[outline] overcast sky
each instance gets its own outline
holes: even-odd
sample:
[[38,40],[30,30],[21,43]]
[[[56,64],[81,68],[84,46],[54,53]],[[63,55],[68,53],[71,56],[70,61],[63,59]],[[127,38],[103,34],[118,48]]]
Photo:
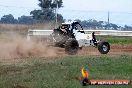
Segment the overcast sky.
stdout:
[[132,0],[64,0],[64,4],[65,8],[69,9],[84,10],[88,10],[103,11],[109,11],[107,10],[112,11],[132,11]]
[[[63,8],[59,10],[59,14],[60,12],[64,17],[66,19],[80,19],[84,20],[92,19],[108,21],[107,20],[108,11],[110,11],[110,21],[119,24],[127,24],[131,25],[132,23],[132,0],[63,0],[64,3],[63,4],[64,7]],[[30,11],[34,10],[35,9],[39,9],[38,5],[38,0],[0,0],[0,17],[5,14],[9,14],[10,13],[14,15],[16,17],[18,17],[22,15],[29,15]]]

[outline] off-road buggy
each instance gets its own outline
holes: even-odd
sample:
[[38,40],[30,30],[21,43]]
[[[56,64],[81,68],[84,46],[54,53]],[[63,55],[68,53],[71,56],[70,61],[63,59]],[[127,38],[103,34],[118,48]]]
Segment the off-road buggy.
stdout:
[[84,30],[83,29],[83,28],[79,22],[71,22],[69,23],[62,23],[58,28],[53,30],[53,32],[50,36],[49,39],[53,46],[64,48],[65,48],[65,52],[68,54],[69,54],[73,55],[77,53],[79,49],[81,49],[86,46],[86,47],[88,46],[92,46],[96,48],[98,48],[98,49],[101,54],[107,54],[109,52],[110,48],[110,44],[108,42],[104,41],[97,41],[95,35],[95,33],[93,32],[89,34],[86,34]]

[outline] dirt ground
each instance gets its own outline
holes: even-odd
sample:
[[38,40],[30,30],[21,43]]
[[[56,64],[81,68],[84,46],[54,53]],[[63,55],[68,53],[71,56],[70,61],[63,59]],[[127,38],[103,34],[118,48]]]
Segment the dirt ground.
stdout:
[[[131,55],[132,53],[132,45],[111,45],[111,48],[108,54],[106,55],[127,55],[127,54]],[[88,56],[90,55],[91,57],[93,55],[94,56],[98,55],[96,56],[103,55],[99,53],[101,52],[98,51],[98,48],[90,47],[83,47],[81,51],[80,49],[77,55],[85,56],[89,55]],[[64,49],[58,48],[53,48],[56,49],[56,55],[59,56],[69,56],[67,55],[66,55]]]
[[[132,54],[132,45],[111,45],[111,48],[108,54],[106,55],[117,55],[128,54]],[[79,50],[78,55],[82,55],[83,56],[88,55],[92,56],[93,55],[101,55],[98,50],[97,48],[91,47],[83,47],[83,49],[81,50]],[[62,54],[60,55],[65,55],[64,50],[65,49],[58,49],[57,51],[58,55]]]
[[[132,45],[111,45],[111,48],[108,54],[109,55],[117,55],[128,54],[132,54]],[[91,47],[86,47],[82,49],[79,53],[79,55],[101,55],[98,50],[97,48]]]
[[[20,54],[17,53],[17,57],[13,56],[9,57],[9,54],[7,57],[6,55],[4,59],[2,56],[0,59],[0,62],[9,64],[12,63],[18,63],[22,61],[22,62],[26,60],[27,59],[34,58],[45,57],[49,57],[47,58],[52,57],[50,58],[55,57],[64,57],[69,55],[65,54],[65,50],[61,48],[46,47],[42,47],[38,48],[38,46],[34,47],[34,49],[29,50],[29,46],[28,49],[21,49],[25,46],[21,46],[17,52],[20,51],[22,51],[18,53]],[[132,55],[132,45],[111,45],[111,49],[107,55],[109,56],[113,56],[126,55]],[[103,54],[100,54],[97,48],[91,47],[84,47],[81,51],[80,49],[77,55],[80,56],[100,56]],[[31,55],[26,54],[29,53],[30,51]],[[40,49],[45,49],[43,50]],[[33,55],[34,54],[36,55]]]

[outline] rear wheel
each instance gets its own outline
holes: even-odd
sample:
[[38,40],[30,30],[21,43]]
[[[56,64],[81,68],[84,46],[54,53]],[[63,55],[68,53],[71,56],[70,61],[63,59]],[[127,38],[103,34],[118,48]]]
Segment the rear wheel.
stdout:
[[68,54],[73,55],[77,54],[79,47],[78,41],[75,39],[68,39],[65,44],[65,52]]
[[110,44],[108,42],[104,42],[102,41],[98,43],[98,49],[101,54],[107,54],[109,52],[110,48]]

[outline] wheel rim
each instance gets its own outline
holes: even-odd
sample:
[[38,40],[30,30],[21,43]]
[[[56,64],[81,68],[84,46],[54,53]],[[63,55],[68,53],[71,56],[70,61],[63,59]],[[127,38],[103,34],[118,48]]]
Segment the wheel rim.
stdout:
[[108,50],[108,46],[107,45],[103,45],[103,51],[107,51]]

